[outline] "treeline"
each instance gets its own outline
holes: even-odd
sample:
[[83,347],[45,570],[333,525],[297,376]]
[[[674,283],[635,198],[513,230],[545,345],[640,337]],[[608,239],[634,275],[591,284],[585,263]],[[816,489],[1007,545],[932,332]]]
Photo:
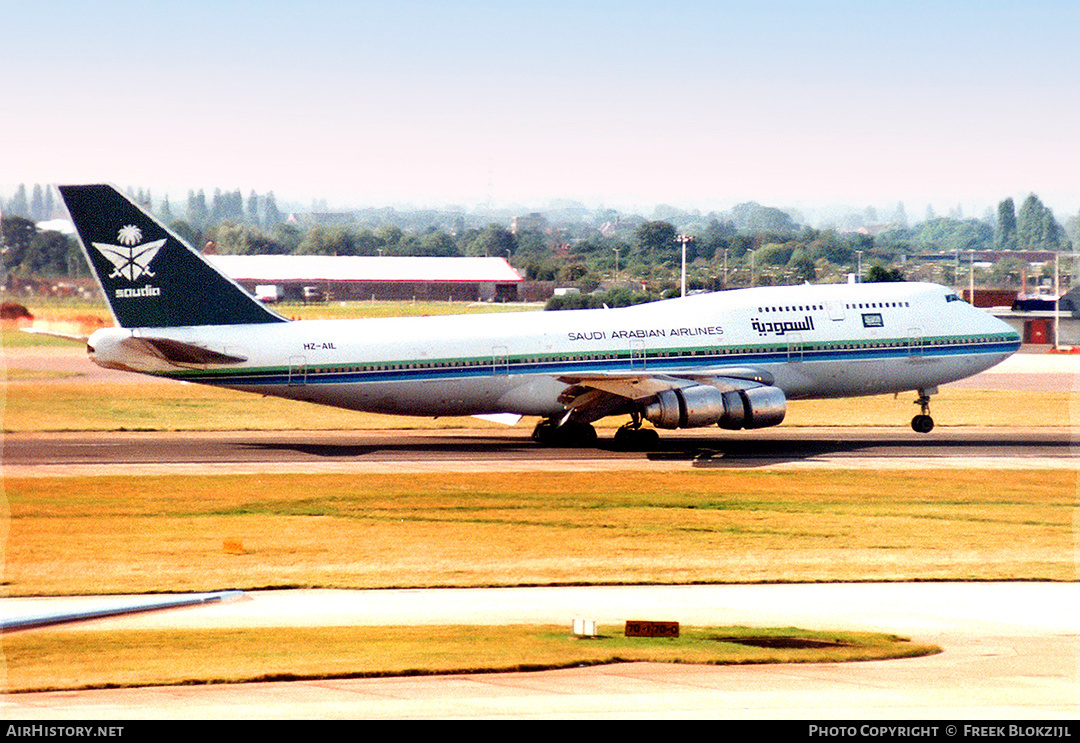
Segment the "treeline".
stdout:
[[[1033,193],[1017,208],[1010,197],[982,219],[964,219],[957,210],[947,218],[928,213],[925,220],[909,227],[901,203],[886,224],[868,224],[857,232],[801,225],[799,215],[750,201],[725,212],[702,213],[661,206],[649,217],[563,202],[544,213],[520,214],[439,210],[369,209],[330,213],[324,206],[296,215],[280,209],[273,192],[243,196],[240,190],[189,191],[185,203],[179,206],[139,188],[128,193],[194,247],[229,254],[272,254],[370,256],[488,256],[505,258],[528,279],[577,286],[588,293],[606,281],[644,296],[670,293],[677,285],[682,246],[676,239],[685,235],[690,289],[718,289],[733,286],[840,281],[861,267],[864,276],[900,276],[950,283],[970,251],[1009,250],[1064,251],[1080,243],[1080,213],[1060,224]],[[3,202],[3,260],[7,275],[86,275],[84,261],[72,238],[39,228],[36,223],[63,216],[63,208],[53,188],[19,186],[13,198]],[[1018,258],[1002,260],[1002,269],[978,276],[980,283],[1017,281],[1027,264]],[[958,256],[929,269],[912,263],[914,255]],[[612,295],[618,303],[637,301]],[[863,222],[877,217],[868,209]],[[586,299],[566,299],[571,306]]]

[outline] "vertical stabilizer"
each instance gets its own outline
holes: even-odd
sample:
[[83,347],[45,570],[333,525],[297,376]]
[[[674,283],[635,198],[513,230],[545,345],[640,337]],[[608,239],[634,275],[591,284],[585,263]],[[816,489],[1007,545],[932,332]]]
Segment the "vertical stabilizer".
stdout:
[[267,309],[232,280],[210,265],[202,256],[111,185],[58,186],[76,229],[80,242],[118,325],[127,328],[147,328],[287,322],[284,318]]

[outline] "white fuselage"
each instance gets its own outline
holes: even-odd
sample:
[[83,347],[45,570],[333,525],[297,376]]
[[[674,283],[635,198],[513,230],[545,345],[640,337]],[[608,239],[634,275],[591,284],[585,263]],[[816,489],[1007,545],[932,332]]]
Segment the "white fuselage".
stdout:
[[1002,361],[1019,347],[1018,335],[1004,323],[962,301],[944,287],[916,282],[759,288],[700,295],[626,308],[551,312],[514,312],[485,315],[299,322],[155,329],[153,334],[245,359],[241,363],[208,365],[171,363],[121,344],[140,330],[106,329],[91,337],[92,358],[102,365],[363,411],[429,416],[511,413],[552,417],[566,410],[559,396],[581,375],[724,376],[725,370],[750,368],[767,372],[788,398],[828,398],[928,389],[978,373]]

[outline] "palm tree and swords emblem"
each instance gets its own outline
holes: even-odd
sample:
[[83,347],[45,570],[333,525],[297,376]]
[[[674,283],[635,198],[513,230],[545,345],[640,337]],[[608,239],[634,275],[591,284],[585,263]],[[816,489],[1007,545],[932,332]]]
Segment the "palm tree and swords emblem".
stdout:
[[136,225],[126,225],[118,231],[118,241],[121,245],[114,245],[96,242],[92,244],[115,268],[108,278],[122,277],[131,282],[136,282],[144,276],[152,278],[156,275],[149,270],[149,266],[165,243],[167,239],[162,239],[140,245],[143,233]]

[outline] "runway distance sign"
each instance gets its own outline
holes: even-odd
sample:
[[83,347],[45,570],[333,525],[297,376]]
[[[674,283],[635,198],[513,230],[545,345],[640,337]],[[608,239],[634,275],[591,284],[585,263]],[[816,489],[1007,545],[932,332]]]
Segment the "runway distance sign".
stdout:
[[625,637],[669,637],[674,638],[679,636],[679,623],[668,621],[656,621],[628,620],[625,624]]

